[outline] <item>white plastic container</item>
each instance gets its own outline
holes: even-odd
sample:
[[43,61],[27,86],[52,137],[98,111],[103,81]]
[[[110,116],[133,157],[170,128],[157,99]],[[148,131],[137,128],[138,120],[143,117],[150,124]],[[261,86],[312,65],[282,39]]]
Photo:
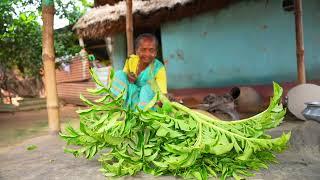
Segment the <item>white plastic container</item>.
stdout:
[[[109,78],[110,74],[111,66],[106,66],[108,67],[103,67],[99,68],[95,67],[93,69],[99,79],[103,84],[106,87],[107,86],[109,82]],[[96,84],[97,88],[101,87],[100,86]]]

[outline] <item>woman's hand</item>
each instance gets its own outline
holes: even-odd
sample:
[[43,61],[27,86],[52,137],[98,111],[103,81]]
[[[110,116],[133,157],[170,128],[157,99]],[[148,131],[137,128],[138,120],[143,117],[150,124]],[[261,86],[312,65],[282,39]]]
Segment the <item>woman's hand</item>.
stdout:
[[137,79],[134,73],[129,73],[128,75],[128,79],[130,83],[135,83],[136,79]]
[[164,104],[160,101],[157,102],[157,103],[159,107],[162,107],[163,105]]

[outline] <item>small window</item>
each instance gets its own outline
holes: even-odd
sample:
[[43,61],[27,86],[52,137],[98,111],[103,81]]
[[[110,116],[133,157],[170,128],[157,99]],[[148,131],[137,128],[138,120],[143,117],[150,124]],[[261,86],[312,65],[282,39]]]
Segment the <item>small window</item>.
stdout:
[[285,11],[289,11],[289,12],[294,10],[294,0],[283,0],[282,2],[282,6]]

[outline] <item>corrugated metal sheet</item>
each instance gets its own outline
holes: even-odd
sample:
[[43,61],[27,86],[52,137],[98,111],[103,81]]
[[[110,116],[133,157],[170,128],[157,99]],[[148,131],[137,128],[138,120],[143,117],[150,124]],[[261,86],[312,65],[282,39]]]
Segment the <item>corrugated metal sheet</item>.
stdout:
[[94,88],[96,87],[95,83],[91,80],[91,77],[89,71],[89,62],[87,61],[82,61],[79,57],[75,57],[70,65],[70,70],[69,72],[64,70],[57,69],[56,71],[56,75],[57,87],[59,99],[63,100],[66,103],[74,104],[79,105],[84,105],[81,101],[79,96],[82,94],[88,99],[93,100],[93,99],[97,99],[98,97],[93,96],[86,91],[89,88]]
[[87,61],[83,61],[79,58],[81,57],[75,57],[70,65],[70,71],[68,72],[63,70],[57,69],[56,72],[56,79],[57,83],[72,82],[76,82],[88,80],[92,77],[90,77],[89,68],[89,62]]
[[88,82],[83,82],[65,83],[61,83],[57,85],[58,93],[59,98],[63,100],[64,102],[72,104],[83,105],[79,97],[81,93],[84,97],[85,97],[90,100],[98,99],[98,97],[90,94],[86,91],[89,88],[95,88],[96,86],[94,82],[90,81]]

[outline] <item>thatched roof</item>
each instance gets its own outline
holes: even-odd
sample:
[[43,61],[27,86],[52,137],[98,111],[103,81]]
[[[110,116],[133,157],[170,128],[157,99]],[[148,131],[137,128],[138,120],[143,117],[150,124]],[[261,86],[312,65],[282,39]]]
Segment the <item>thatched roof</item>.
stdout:
[[[160,24],[166,21],[170,21],[179,19],[183,17],[186,17],[213,9],[220,9],[225,6],[236,0],[133,0],[133,18],[134,28],[140,28],[151,27],[155,28],[160,26]],[[92,9],[79,19],[77,23],[73,27],[79,36],[87,38],[102,38],[115,33],[125,31],[125,25],[126,5],[125,1],[121,1],[113,5],[106,4],[106,5],[97,7]]]
[[94,5],[95,7],[100,6],[107,5],[105,4],[113,5],[118,2],[122,0],[94,0]]

